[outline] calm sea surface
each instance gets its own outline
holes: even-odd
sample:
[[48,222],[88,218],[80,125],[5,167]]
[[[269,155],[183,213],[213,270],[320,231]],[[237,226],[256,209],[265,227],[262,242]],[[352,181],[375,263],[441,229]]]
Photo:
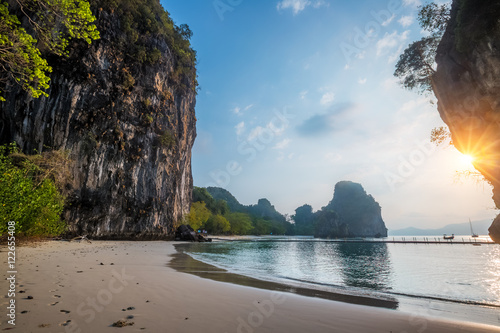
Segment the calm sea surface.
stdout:
[[308,238],[296,237],[292,238],[258,238],[250,240],[190,244],[184,251],[195,259],[226,269],[231,272],[271,281],[332,291],[347,290],[375,297],[393,297],[397,299],[401,310],[426,312],[431,315],[438,315],[456,319],[467,319],[500,326],[500,245],[487,245],[477,246],[458,244],[449,245],[441,244],[342,243]]

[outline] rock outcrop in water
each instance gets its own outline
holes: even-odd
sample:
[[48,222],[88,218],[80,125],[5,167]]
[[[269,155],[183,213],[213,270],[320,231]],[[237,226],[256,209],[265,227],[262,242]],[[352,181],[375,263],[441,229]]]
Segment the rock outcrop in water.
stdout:
[[334,211],[338,216],[338,224],[343,231],[350,237],[387,237],[387,229],[381,215],[381,206],[376,202],[372,196],[366,193],[361,184],[348,181],[340,181],[335,186],[334,196],[332,200],[322,211]]
[[[158,26],[170,20],[157,1],[139,1],[133,5],[145,7],[147,11],[126,7],[132,14],[132,22],[124,20],[118,9],[98,8],[97,1],[92,1],[101,38],[90,46],[75,45],[69,58],[49,58],[53,70],[48,98],[34,99],[13,85],[6,94],[6,102],[1,103],[0,138],[1,143],[17,142],[25,153],[55,149],[68,149],[75,161],[71,181],[68,185],[68,205],[64,215],[72,234],[85,234],[95,238],[163,238],[174,233],[174,224],[189,212],[192,192],[191,151],[196,135],[195,122],[196,73],[194,67],[181,66],[175,50],[180,46],[160,33]],[[151,14],[153,21],[140,19],[141,13]],[[124,1],[113,1],[116,6],[132,6]]]
[[[455,0],[452,5],[451,18],[437,51],[437,71],[433,78],[433,89],[438,99],[438,109],[441,117],[450,129],[454,146],[463,153],[475,157],[474,166],[493,186],[493,199],[497,208],[500,208],[500,53],[500,3],[496,1]],[[500,244],[500,217],[497,216],[489,230],[490,236]]]

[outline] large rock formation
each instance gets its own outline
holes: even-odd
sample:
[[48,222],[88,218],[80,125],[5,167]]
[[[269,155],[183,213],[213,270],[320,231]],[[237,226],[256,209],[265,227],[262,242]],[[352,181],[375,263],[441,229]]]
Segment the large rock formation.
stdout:
[[[186,75],[181,75],[171,40],[160,34],[140,30],[148,22],[130,22],[125,33],[123,16],[117,11],[100,8],[94,11],[98,19],[97,25],[102,37],[90,46],[76,44],[69,58],[49,58],[53,70],[48,98],[33,99],[17,86],[12,86],[5,95],[7,101],[0,105],[0,142],[5,143],[15,141],[25,153],[55,149],[67,149],[76,162],[72,172],[73,178],[68,185],[68,205],[64,215],[73,234],[87,234],[94,238],[163,238],[174,233],[174,224],[188,213],[192,194],[191,149],[195,139],[195,68],[181,68]],[[137,13],[152,13],[162,25],[160,7],[156,0],[156,7]],[[143,48],[131,55],[130,50],[139,46]]]
[[322,211],[334,211],[338,216],[338,226],[347,226],[347,232],[349,237],[387,237],[387,229],[381,215],[381,208],[371,195],[368,195],[360,184],[349,181],[340,181],[335,185],[334,196],[332,200]]
[[[438,109],[442,119],[450,129],[454,146],[461,152],[475,157],[474,166],[493,186],[493,199],[497,207],[500,208],[500,48],[500,3],[496,1],[455,0],[452,5],[451,18],[437,51],[437,71],[433,78],[433,88],[438,100]],[[490,228],[490,235],[495,241],[500,243],[500,218],[497,217]]]

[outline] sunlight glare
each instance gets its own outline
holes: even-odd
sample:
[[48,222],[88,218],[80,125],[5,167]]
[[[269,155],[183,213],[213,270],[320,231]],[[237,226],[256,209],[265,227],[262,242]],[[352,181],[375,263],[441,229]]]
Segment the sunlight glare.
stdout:
[[473,164],[474,160],[474,157],[470,155],[466,154],[462,154],[460,160],[461,158],[461,163],[468,168],[474,168]]

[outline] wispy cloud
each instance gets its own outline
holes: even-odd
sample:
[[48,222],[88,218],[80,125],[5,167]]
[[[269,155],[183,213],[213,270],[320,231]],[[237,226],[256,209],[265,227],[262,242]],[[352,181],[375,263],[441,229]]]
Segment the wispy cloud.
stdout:
[[299,95],[301,100],[304,100],[306,97],[308,93],[308,90],[303,90],[305,91],[301,91]]
[[287,138],[285,139],[284,139],[276,144],[273,148],[274,149],[283,149],[287,147],[291,141],[291,140]]
[[232,112],[238,115],[243,115],[243,112],[245,112],[251,109],[254,105],[255,104],[252,104],[248,105],[242,109],[241,107],[237,106],[232,109]]
[[358,81],[358,83],[362,85],[366,83],[367,82],[367,78],[360,78]]
[[328,92],[324,93],[320,101],[320,104],[324,106],[328,106],[332,104],[335,98],[335,94],[332,92]]
[[409,15],[407,16],[402,16],[398,21],[403,27],[407,27],[413,24],[414,19],[413,16]]
[[330,5],[326,1],[322,0],[310,1],[308,0],[283,0],[277,3],[277,10],[279,11],[287,9],[291,9],[292,10],[294,15],[297,15],[308,7],[311,6],[314,8],[326,7]]
[[264,130],[264,128],[260,126],[257,126],[251,130],[249,135],[248,136],[248,140],[252,140],[259,136]]
[[245,131],[245,124],[242,120],[242,122],[238,123],[235,127],[236,132],[237,136],[238,136],[242,135]]
[[388,51],[400,46],[402,43],[408,39],[409,31],[408,29],[400,34],[396,31],[390,34],[388,33],[385,34],[384,37],[379,40],[376,45],[377,51],[377,56],[385,55]]
[[355,106],[352,104],[342,104],[333,107],[326,113],[316,114],[309,118],[305,120],[302,124],[298,125],[296,129],[300,136],[309,137],[320,136],[332,132],[340,127],[338,124],[342,115],[354,109]]
[[390,17],[385,21],[381,23],[382,27],[383,25],[384,27],[389,25],[394,19],[396,17],[394,13],[391,17]]
[[421,1],[419,0],[403,0],[404,5],[407,6],[416,6],[414,7],[421,5]]

